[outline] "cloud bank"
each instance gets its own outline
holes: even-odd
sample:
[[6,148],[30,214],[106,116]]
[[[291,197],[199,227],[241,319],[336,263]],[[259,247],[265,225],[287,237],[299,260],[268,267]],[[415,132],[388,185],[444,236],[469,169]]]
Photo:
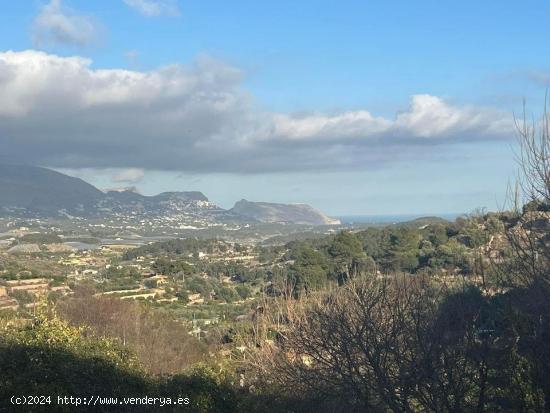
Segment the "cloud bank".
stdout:
[[146,72],[117,69],[92,69],[90,60],[80,57],[63,57],[31,50],[0,53],[0,162],[29,163],[61,168],[128,168],[199,172],[253,173],[287,171],[364,169],[376,167],[403,159],[422,157],[439,146],[462,142],[474,143],[513,137],[513,126],[509,115],[490,108],[454,105],[439,97],[424,94],[412,96],[409,107],[392,118],[377,116],[366,110],[330,113],[289,114],[259,110],[253,99],[243,88],[241,71],[204,55],[188,65],[173,65]]

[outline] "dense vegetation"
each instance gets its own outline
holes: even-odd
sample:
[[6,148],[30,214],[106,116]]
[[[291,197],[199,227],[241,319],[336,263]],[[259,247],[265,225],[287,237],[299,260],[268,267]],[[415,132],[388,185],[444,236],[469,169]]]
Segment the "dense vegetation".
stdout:
[[[123,259],[130,260],[144,255],[154,260],[152,270],[156,273],[187,279],[185,289],[208,296],[211,290],[219,297],[229,297],[229,302],[237,298],[215,282],[223,275],[241,283],[254,283],[257,288],[264,280],[267,294],[279,295],[290,287],[296,296],[307,291],[323,289],[332,284],[340,285],[352,278],[364,275],[399,273],[421,274],[478,275],[488,267],[486,252],[489,242],[504,236],[504,229],[510,218],[508,214],[478,213],[449,222],[439,219],[416,221],[402,225],[393,225],[381,228],[374,227],[358,232],[345,231],[335,235],[292,241],[283,246],[272,246],[256,247],[260,264],[252,268],[239,262],[204,262],[196,259],[199,254],[216,254],[234,248],[239,252],[240,246],[226,243],[218,240],[178,239],[155,243],[125,252]],[[132,275],[117,274],[113,267],[106,276],[111,279],[116,275],[120,280]],[[193,276],[207,273],[208,279]]]
[[[404,273],[420,275],[458,275],[467,276],[484,275],[489,269],[488,250],[505,236],[504,226],[511,224],[509,214],[480,213],[459,218],[454,222],[441,221],[420,226],[402,225],[395,225],[382,228],[369,228],[363,231],[353,232],[342,232],[336,235],[308,240],[290,242],[286,245],[282,262],[288,264],[280,268],[274,268],[269,275],[272,282],[271,291],[276,294],[281,294],[283,289],[291,288],[295,295],[308,291],[322,289],[331,284],[341,285],[348,280],[359,276]],[[276,256],[277,246],[263,249],[271,252],[271,256]]]
[[22,244],[25,243],[31,243],[44,244],[59,243],[63,241],[58,235],[54,234],[36,234],[30,233],[32,234],[26,234],[19,238],[18,242]]
[[[165,406],[162,411],[229,412],[253,411],[253,399],[244,397],[231,387],[229,377],[224,372],[206,367],[198,367],[188,373],[164,377],[156,377],[149,374],[141,367],[133,353],[113,340],[87,335],[84,329],[70,326],[54,314],[42,313],[27,322],[16,324],[12,321],[0,320],[0,404],[0,408],[7,411],[38,412],[63,411],[68,412],[81,411],[83,406],[57,405],[57,396],[89,397],[99,395],[103,397],[141,397],[145,395],[153,397],[189,398],[189,405],[179,406]],[[38,405],[12,406],[9,401],[12,395],[46,395],[51,397],[52,404]],[[158,411],[159,406],[133,406],[125,409],[117,406],[95,406],[89,411],[126,411],[149,412]]]
[[207,240],[202,240],[194,238],[186,238],[184,239],[175,239],[154,243],[127,251],[124,255],[124,259],[128,260],[136,258],[143,255],[175,254],[180,255],[187,254],[192,255],[196,255],[200,252],[205,252],[212,253],[216,251],[224,251],[228,248],[226,242],[211,239]]

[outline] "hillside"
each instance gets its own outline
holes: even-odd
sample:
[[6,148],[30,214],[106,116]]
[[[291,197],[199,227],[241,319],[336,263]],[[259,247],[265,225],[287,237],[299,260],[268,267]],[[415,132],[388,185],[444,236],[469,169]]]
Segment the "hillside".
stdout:
[[341,224],[339,220],[333,219],[328,217],[312,207],[305,204],[287,204],[260,202],[253,202],[244,199],[238,201],[230,211],[241,216],[261,222],[268,223],[287,223],[317,225],[334,225]]
[[102,191],[81,179],[72,177],[45,168],[20,165],[0,165],[0,216],[41,217],[58,217],[69,216],[102,218],[115,215],[124,216],[158,217],[185,216],[188,223],[201,222],[219,223],[232,221],[239,222],[282,223],[316,225],[325,225],[338,224],[339,221],[330,218],[308,205],[302,204],[281,204],[258,202],[240,201],[230,210],[226,211],[210,201],[203,193],[198,191],[166,192],[151,196],[139,194],[134,189]]
[[0,208],[5,212],[23,209],[31,213],[37,213],[47,215],[59,215],[59,211],[63,210],[70,214],[81,215],[87,215],[95,213],[95,205],[105,196],[100,190],[80,179],[72,177],[44,168],[29,166],[0,165]]
[[166,192],[152,196],[146,196],[138,193],[132,190],[125,190],[123,191],[108,191],[98,205],[101,210],[107,213],[112,213],[133,214],[137,213],[151,215],[170,215],[182,213],[195,213],[199,214],[203,213],[207,214],[213,211],[221,211],[219,207],[209,201],[205,195],[198,191],[184,192]]

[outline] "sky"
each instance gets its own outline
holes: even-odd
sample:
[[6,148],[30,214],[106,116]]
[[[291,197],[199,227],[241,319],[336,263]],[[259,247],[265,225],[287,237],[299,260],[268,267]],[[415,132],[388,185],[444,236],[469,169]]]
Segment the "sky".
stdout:
[[256,201],[308,203],[333,216],[466,213],[478,208],[501,209],[507,186],[517,173],[514,116],[521,115],[524,100],[529,116],[539,117],[550,78],[550,2],[533,0],[489,2],[469,1],[315,0],[263,2],[241,1],[138,0],[32,0],[3,3],[0,25],[0,162],[40,165],[83,178],[102,189],[134,186],[144,195],[177,190],[201,190],[215,203],[228,208],[241,198]]

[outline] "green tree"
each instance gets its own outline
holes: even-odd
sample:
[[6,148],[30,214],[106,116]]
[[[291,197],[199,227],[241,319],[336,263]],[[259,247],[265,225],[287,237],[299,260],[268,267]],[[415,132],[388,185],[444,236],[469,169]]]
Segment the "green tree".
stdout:
[[328,253],[332,260],[332,270],[331,268],[332,277],[336,279],[341,283],[365,273],[369,270],[369,261],[366,254],[363,249],[363,245],[360,239],[354,234],[348,231],[344,231],[335,236],[328,248]]

